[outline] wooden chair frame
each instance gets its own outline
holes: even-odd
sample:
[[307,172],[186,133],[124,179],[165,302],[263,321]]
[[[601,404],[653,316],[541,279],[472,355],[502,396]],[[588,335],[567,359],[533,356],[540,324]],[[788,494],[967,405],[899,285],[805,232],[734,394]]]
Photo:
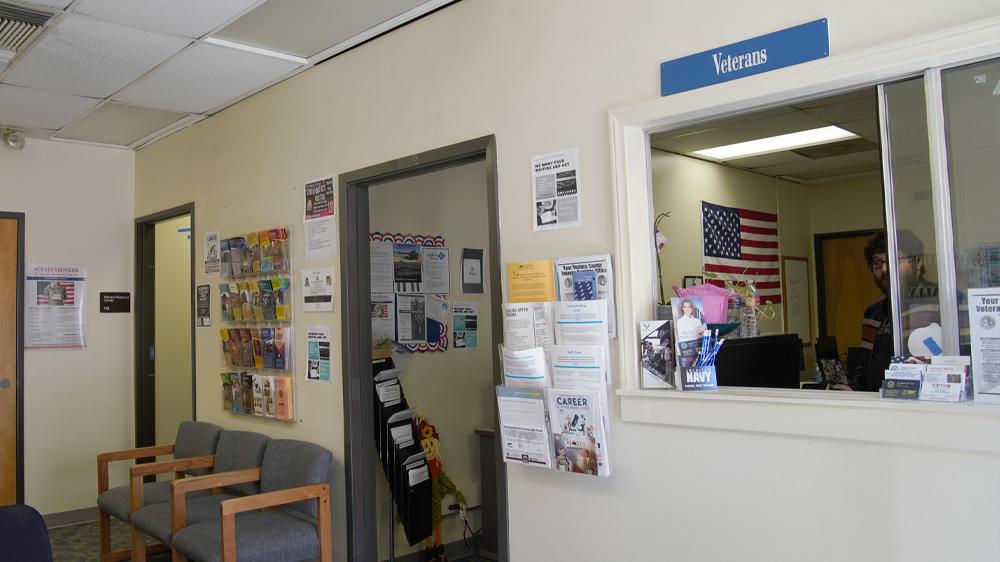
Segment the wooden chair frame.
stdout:
[[[330,485],[323,483],[292,488],[225,500],[220,505],[221,542],[220,546],[223,562],[236,562],[236,527],[235,516],[241,512],[264,510],[277,506],[312,499],[316,499],[318,508],[317,531],[321,562],[332,562],[332,533],[330,509]],[[174,534],[186,526],[186,494],[198,490],[217,490],[221,487],[260,481],[261,468],[251,468],[229,472],[213,474],[176,480],[171,483],[171,529]],[[186,562],[188,558],[173,548],[172,562]]]
[[[172,444],[112,451],[101,453],[97,456],[98,490],[98,496],[109,489],[109,481],[108,466],[110,462],[132,460],[174,454],[174,445]],[[110,515],[99,508],[99,538],[101,562],[114,562],[128,560],[132,554],[131,549],[127,549],[111,552],[111,528]],[[167,549],[161,545],[150,545],[149,553],[162,552]]]

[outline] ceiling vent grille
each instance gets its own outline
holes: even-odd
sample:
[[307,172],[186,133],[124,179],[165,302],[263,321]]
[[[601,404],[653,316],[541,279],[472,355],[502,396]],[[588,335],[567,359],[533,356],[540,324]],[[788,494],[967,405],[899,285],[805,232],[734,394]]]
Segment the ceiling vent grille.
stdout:
[[0,2],[0,58],[3,55],[2,51],[17,53],[22,46],[31,38],[35,31],[42,27],[50,18],[51,14],[27,9]]

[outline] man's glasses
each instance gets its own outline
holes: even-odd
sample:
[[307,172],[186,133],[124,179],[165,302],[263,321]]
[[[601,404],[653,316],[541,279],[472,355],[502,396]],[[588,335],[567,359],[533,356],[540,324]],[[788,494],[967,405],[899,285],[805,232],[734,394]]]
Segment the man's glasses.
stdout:
[[[889,260],[884,260],[880,258],[875,258],[870,262],[870,266],[872,270],[876,271],[889,264]],[[916,257],[914,256],[903,255],[898,257],[898,260],[901,264],[904,260],[915,261]]]

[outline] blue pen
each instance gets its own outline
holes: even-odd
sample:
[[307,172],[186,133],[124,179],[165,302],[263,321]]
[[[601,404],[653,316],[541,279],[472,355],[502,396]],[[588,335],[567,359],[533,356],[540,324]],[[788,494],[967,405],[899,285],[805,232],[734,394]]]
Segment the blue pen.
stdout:
[[706,366],[713,366],[718,352],[726,338],[722,338],[717,342],[712,351],[706,363]]
[[710,350],[712,337],[712,331],[706,329],[703,334],[701,345],[698,356],[695,363],[695,367],[699,367],[704,365],[704,362]]

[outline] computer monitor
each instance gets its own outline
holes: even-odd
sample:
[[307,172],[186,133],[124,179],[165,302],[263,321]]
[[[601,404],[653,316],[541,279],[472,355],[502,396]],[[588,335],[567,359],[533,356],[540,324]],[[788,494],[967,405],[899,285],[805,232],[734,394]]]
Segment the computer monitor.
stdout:
[[720,348],[716,360],[717,381],[719,386],[761,387],[770,388],[800,388],[800,374],[804,360],[801,340],[795,333],[747,338],[727,339]]

